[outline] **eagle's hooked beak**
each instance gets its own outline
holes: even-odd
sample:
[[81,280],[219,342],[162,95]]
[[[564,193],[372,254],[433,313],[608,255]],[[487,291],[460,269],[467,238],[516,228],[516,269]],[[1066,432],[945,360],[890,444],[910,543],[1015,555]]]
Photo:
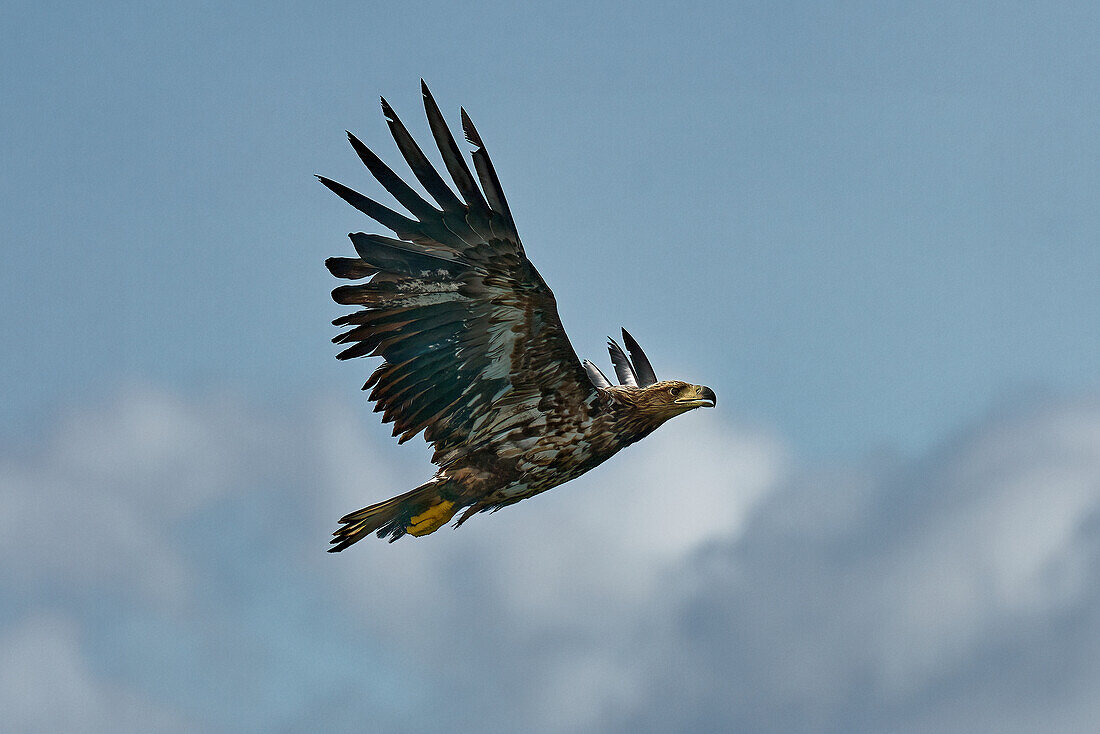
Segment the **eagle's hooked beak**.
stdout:
[[681,397],[675,401],[677,404],[686,405],[693,407],[716,407],[716,396],[713,390],[705,386],[693,386],[695,395]]

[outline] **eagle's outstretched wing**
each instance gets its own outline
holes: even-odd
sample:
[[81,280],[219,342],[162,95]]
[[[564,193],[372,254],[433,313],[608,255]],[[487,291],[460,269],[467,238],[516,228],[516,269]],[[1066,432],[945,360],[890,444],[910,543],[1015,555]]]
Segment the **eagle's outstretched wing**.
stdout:
[[332,294],[337,303],[362,306],[362,310],[334,320],[334,325],[352,327],[333,340],[349,346],[337,356],[342,359],[371,355],[385,358],[363,387],[403,443],[422,431],[435,450],[432,461],[441,466],[472,452],[489,450],[532,422],[559,425],[583,418],[597,393],[561,325],[553,294],[524,253],[505,197],[481,139],[464,110],[461,118],[467,140],[477,148],[471,153],[481,188],[476,183],[430,92],[422,82],[423,99],[431,130],[461,200],[437,172],[384,99],[381,104],[397,146],[416,177],[440,208],[423,199],[350,132],[350,142],[368,169],[414,218],[406,217],[333,180],[319,177],[323,184],[358,209],[394,232],[399,239],[361,233],[350,234],[358,258],[330,258],[325,265],[338,277],[369,282],[336,288]]

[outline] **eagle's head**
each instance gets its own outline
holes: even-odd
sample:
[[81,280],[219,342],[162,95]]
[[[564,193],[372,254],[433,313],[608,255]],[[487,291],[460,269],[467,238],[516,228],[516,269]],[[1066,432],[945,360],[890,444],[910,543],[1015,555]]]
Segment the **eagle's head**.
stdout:
[[700,407],[715,407],[717,398],[711,388],[678,380],[663,380],[644,387],[614,386],[610,388],[616,401],[630,406],[633,410],[646,416],[659,423],[681,414]]
[[633,411],[650,418],[658,424],[675,416],[699,407],[716,407],[716,395],[711,388],[678,380],[657,380],[650,362],[638,344],[624,328],[622,333],[630,358],[615,341],[609,338],[608,346],[620,385],[613,385],[594,364],[585,360],[584,365],[592,382],[596,387],[607,391],[616,402],[630,406]]
[[711,388],[700,385],[695,385],[678,380],[664,380],[639,390],[639,402],[654,410],[677,414],[701,407],[716,407],[716,395]]

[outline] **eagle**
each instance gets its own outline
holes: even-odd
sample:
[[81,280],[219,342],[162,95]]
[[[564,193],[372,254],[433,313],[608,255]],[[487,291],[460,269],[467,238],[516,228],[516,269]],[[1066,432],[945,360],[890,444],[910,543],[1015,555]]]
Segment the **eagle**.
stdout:
[[393,237],[357,232],[349,235],[357,257],[330,257],[325,264],[334,277],[355,281],[331,291],[336,304],[360,307],[332,322],[347,329],[332,340],[346,346],[336,358],[382,357],[363,388],[401,444],[421,433],[433,448],[434,477],[415,489],[343,516],[328,551],[341,551],[371,533],[390,539],[431,534],[460,513],[455,528],[476,513],[497,510],[574,479],[678,415],[717,403],[713,389],[679,380],[659,380],[636,339],[622,329],[626,352],[610,337],[607,344],[619,384],[612,384],[592,361],[580,361],[559,319],[554,295],[526,255],[496,173],[481,138],[464,108],[460,123],[470,146],[476,180],[423,79],[420,86],[430,130],[455,188],[444,180],[383,97],[381,107],[400,154],[434,204],[422,197],[350,131],[349,142],[368,170],[409,214],[400,213],[326,176],[316,177],[331,191],[397,236]]

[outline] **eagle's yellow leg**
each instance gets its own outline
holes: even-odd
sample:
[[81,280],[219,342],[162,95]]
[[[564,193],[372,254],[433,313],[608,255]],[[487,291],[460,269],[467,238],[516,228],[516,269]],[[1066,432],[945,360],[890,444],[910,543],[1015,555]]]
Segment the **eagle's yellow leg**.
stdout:
[[412,517],[406,529],[408,533],[414,536],[422,536],[431,533],[446,524],[457,513],[454,502],[443,500],[421,513]]

